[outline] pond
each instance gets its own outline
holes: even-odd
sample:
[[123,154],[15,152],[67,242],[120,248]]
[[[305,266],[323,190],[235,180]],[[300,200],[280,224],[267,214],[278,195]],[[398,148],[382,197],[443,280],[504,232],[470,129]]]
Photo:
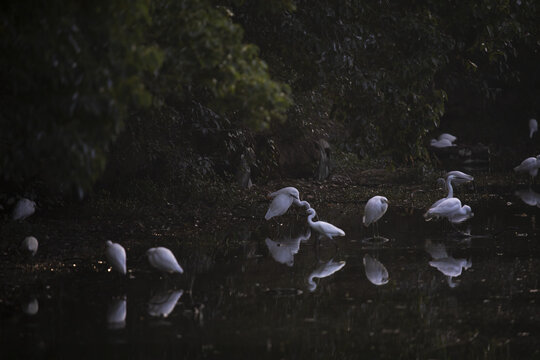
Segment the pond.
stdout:
[[[270,221],[236,220],[227,232],[205,234],[199,238],[179,239],[170,234],[160,242],[174,251],[185,270],[183,275],[160,275],[149,267],[143,255],[147,245],[133,243],[128,249],[129,276],[124,278],[107,270],[103,256],[65,258],[56,275],[38,265],[40,253],[55,250],[44,246],[33,259],[25,259],[21,279],[3,277],[0,326],[3,358],[182,358],[355,359],[359,358],[404,359],[507,359],[540,358],[540,247],[536,216],[540,213],[531,191],[508,189],[471,204],[475,216],[457,229],[441,221],[425,222],[422,211],[391,206],[379,225],[379,232],[390,240],[379,245],[363,241],[372,231],[361,226],[361,213],[341,212],[335,205],[317,209],[320,219],[331,222],[345,230],[346,237],[318,241],[315,233],[310,234],[300,210]],[[80,246],[103,247],[98,228],[85,234]],[[127,232],[114,240],[119,242],[137,235]],[[74,247],[78,242],[67,242],[61,244]],[[42,226],[56,226],[51,222]]]

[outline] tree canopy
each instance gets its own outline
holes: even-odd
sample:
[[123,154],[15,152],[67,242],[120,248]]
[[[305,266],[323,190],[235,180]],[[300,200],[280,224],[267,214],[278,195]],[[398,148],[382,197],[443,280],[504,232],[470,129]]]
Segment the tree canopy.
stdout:
[[[437,127],[446,114],[463,115],[458,109],[475,107],[476,114],[505,106],[517,116],[531,116],[537,113],[539,43],[538,6],[534,0],[431,1],[347,0],[296,1],[188,0],[119,0],[67,3],[54,0],[43,5],[25,1],[2,4],[0,17],[1,47],[0,160],[1,181],[19,191],[36,186],[55,191],[90,187],[104,170],[111,145],[129,123],[142,145],[142,153],[160,152],[167,158],[167,151],[190,153],[199,163],[228,163],[246,148],[256,147],[253,135],[261,132],[269,139],[264,146],[272,148],[271,138],[294,133],[307,135],[321,127],[342,146],[363,156],[390,155],[397,161],[428,160],[425,137]],[[513,128],[509,119],[496,114],[494,122],[504,128]]]

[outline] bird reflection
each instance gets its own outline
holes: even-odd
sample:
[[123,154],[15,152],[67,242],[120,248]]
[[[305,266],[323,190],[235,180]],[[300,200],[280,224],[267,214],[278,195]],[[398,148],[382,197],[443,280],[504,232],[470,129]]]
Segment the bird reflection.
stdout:
[[22,304],[22,310],[25,314],[30,315],[36,315],[38,312],[39,308],[39,304],[37,299],[35,298],[33,298],[28,301]]
[[366,254],[363,259],[363,263],[365,268],[365,273],[368,280],[375,285],[383,285],[389,282],[389,275],[387,270],[383,264],[376,259],[372,257],[368,254]]
[[327,277],[342,269],[347,262],[343,261],[335,262],[333,259],[325,263],[320,264],[308,277],[308,290],[312,292],[317,288],[317,284],[315,283],[314,278],[322,278]]
[[126,324],[127,303],[125,295],[123,298],[112,299],[108,306],[107,313],[107,322],[110,329],[123,329]]
[[300,247],[300,243],[309,239],[311,235],[310,229],[308,228],[306,233],[294,238],[287,237],[282,239],[278,241],[274,241],[268,238],[265,241],[267,247],[271,255],[275,261],[288,266],[293,266],[294,262],[294,257],[298,252]]
[[519,190],[515,191],[515,195],[519,197],[523,202],[527,204],[527,205],[540,207],[540,194],[536,192],[529,188],[530,189],[524,190]]
[[171,292],[166,291],[157,294],[150,299],[148,306],[148,315],[156,317],[162,317],[166,318],[174,309],[178,301],[183,294],[183,290],[178,290]]
[[432,256],[433,260],[429,262],[429,265],[437,269],[447,277],[448,284],[452,289],[458,285],[453,282],[453,278],[460,276],[463,270],[467,270],[473,266],[471,260],[463,259],[464,258],[458,259],[448,255],[446,248],[443,244],[434,244],[429,241],[426,244],[426,251]]

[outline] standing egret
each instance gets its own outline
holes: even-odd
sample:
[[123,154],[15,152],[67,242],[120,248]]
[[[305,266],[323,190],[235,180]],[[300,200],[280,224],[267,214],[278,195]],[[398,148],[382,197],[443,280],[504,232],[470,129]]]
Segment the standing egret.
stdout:
[[448,133],[444,133],[440,135],[439,134],[438,140],[447,140],[451,143],[452,143],[457,140],[457,137],[454,136]]
[[438,148],[444,148],[448,147],[457,146],[447,139],[435,140],[437,139],[433,139],[430,141],[430,145],[433,147]]
[[447,198],[438,204],[430,208],[424,215],[427,221],[435,217],[444,217],[448,219],[452,224],[457,224],[465,221],[475,215],[472,213],[472,209],[467,205],[462,206],[461,201],[457,198]]
[[431,208],[436,206],[446,199],[453,197],[453,190],[452,183],[456,184],[460,184],[475,180],[472,176],[459,171],[450,171],[445,175],[445,179],[441,178],[438,179],[439,181],[443,181],[448,192],[446,197],[439,200],[432,204]]
[[530,138],[532,139],[534,133],[538,131],[538,124],[536,119],[530,119],[529,122]]
[[107,260],[109,264],[114,270],[119,272],[124,275],[126,274],[126,254],[125,250],[121,245],[117,243],[113,243],[112,241],[108,240],[106,243],[106,248],[105,253]]
[[345,261],[334,262],[332,258],[331,260],[318,266],[314,271],[309,274],[308,279],[308,289],[311,293],[317,288],[317,284],[315,283],[314,278],[322,278],[327,277],[342,269],[346,265]]
[[316,212],[312,207],[307,210],[308,215],[307,219],[309,226],[323,236],[327,237],[333,240],[333,236],[345,236],[345,232],[341,229],[329,223],[322,221],[318,221],[314,222],[312,219],[316,216]]
[[448,177],[453,176],[452,182],[456,185],[462,184],[467,182],[474,181],[474,177],[468,174],[464,173],[460,171],[451,171],[446,173],[445,178],[448,179]]
[[388,208],[388,199],[383,196],[374,196],[366,203],[364,212],[363,221],[364,226],[369,227],[370,224],[374,224],[374,238],[379,238],[378,230],[375,236],[375,229],[376,223],[386,212]]
[[531,177],[533,181],[535,176],[536,178],[538,171],[539,166],[540,168],[540,155],[539,155],[535,157],[530,157],[522,161],[520,165],[516,166],[514,169],[515,172],[520,173],[528,173]]
[[366,254],[363,259],[363,263],[365,268],[365,273],[368,280],[375,285],[379,286],[388,283],[389,279],[388,271],[383,264],[376,259],[372,257],[368,254]]
[[26,251],[30,252],[32,256],[37,252],[38,248],[38,242],[36,238],[32,236],[29,236],[24,239],[21,244],[21,248]]
[[36,207],[36,203],[33,201],[26,198],[23,198],[18,201],[14,207],[12,214],[12,219],[16,221],[17,220],[22,220],[34,214]]
[[151,248],[146,252],[149,261],[152,266],[161,271],[169,273],[177,273],[182,274],[183,270],[177,261],[173,253],[169,249],[162,247],[154,247],[156,248]]
[[309,203],[304,201],[300,201],[299,196],[299,192],[296,188],[292,187],[286,187],[268,195],[268,197],[273,199],[265,216],[265,219],[268,220],[276,216],[280,216],[286,213],[289,208],[293,203],[297,206],[307,206],[309,209]]

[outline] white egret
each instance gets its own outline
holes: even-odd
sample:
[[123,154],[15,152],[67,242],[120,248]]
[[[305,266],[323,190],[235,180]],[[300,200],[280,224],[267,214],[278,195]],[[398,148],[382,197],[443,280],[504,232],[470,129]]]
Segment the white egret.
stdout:
[[314,222],[312,219],[316,216],[316,212],[312,207],[307,210],[308,215],[307,219],[309,226],[320,234],[331,239],[335,236],[345,236],[345,232],[341,229],[329,223],[322,221],[318,221]]
[[448,147],[457,146],[447,139],[435,140],[437,139],[433,139],[430,141],[430,145],[433,147],[438,148],[444,148]]
[[268,220],[276,216],[280,216],[286,213],[290,206],[294,203],[298,206],[307,206],[309,209],[309,203],[300,201],[299,196],[299,192],[296,188],[292,187],[286,187],[268,195],[268,197],[273,199],[265,216],[265,219]]
[[448,179],[448,177],[453,176],[452,182],[456,185],[462,184],[467,182],[474,181],[474,177],[470,175],[460,171],[451,171],[446,173],[445,178]]
[[22,220],[34,214],[36,207],[36,203],[33,201],[26,198],[21,198],[16,204],[13,209],[12,215],[12,219],[15,220]]
[[427,221],[435,217],[444,217],[448,219],[452,224],[457,224],[465,221],[470,218],[474,216],[471,208],[467,205],[462,206],[461,201],[457,198],[447,198],[435,206],[431,207],[424,215]]
[[127,311],[127,305],[126,298],[125,296],[121,298],[114,299],[110,302],[108,306],[106,319],[110,329],[121,329],[125,327],[126,321],[125,322]]
[[368,280],[375,285],[379,286],[388,283],[389,279],[389,275],[387,270],[383,264],[376,259],[372,257],[368,254],[366,254],[363,259],[363,263],[365,268],[365,273]]
[[439,177],[438,181],[442,181],[445,185],[445,187],[448,191],[447,196],[438,200],[430,206],[431,208],[435,207],[445,200],[453,197],[453,190],[452,183],[456,184],[461,184],[475,180],[474,177],[460,171],[451,171],[446,174],[444,179]]
[[345,261],[334,262],[332,258],[331,260],[325,263],[319,265],[314,271],[309,274],[308,279],[308,290],[311,292],[315,291],[317,285],[314,280],[316,278],[322,278],[327,277],[342,269],[346,265]]
[[30,252],[32,256],[37,252],[38,248],[38,241],[35,237],[31,236],[28,236],[23,240],[21,244],[21,248],[25,251],[26,251]]
[[28,301],[22,304],[22,310],[25,314],[30,315],[35,315],[38,313],[39,309],[39,304],[37,298],[33,298]]
[[451,143],[452,143],[457,140],[457,137],[454,136],[448,133],[444,133],[440,135],[439,134],[438,140],[447,140]]
[[378,231],[376,236],[375,234],[375,227],[376,223],[386,212],[388,208],[388,199],[383,196],[375,196],[368,200],[366,204],[363,218],[363,222],[364,226],[369,227],[370,224],[374,224],[374,238],[379,238]]
[[535,157],[530,157],[522,161],[520,165],[516,166],[514,169],[515,172],[522,173],[527,173],[530,175],[532,179],[537,176],[538,170],[540,166],[540,155],[539,155]]
[[178,273],[182,274],[183,270],[177,261],[173,253],[169,249],[162,247],[156,247],[150,249],[146,252],[149,261],[152,266],[161,271],[169,273]]
[[268,238],[265,241],[266,246],[267,246],[270,253],[274,260],[282,264],[286,264],[288,266],[293,266],[294,262],[294,257],[298,252],[300,247],[300,243],[307,240],[311,236],[311,232],[309,227],[307,233],[294,238],[286,238],[282,240],[278,241],[274,241]]
[[536,119],[530,119],[529,122],[530,138],[532,138],[534,133],[538,131],[538,124]]
[[147,310],[150,316],[166,318],[174,309],[178,301],[183,294],[183,290],[178,290],[171,292],[164,292],[157,294],[150,299]]
[[515,195],[519,197],[523,202],[527,204],[527,205],[540,207],[540,194],[536,192],[529,188],[530,189],[524,190],[519,190],[515,191]]
[[106,246],[105,253],[107,261],[114,270],[119,272],[124,275],[126,274],[126,254],[125,250],[121,245],[117,243],[113,243],[111,240],[106,241]]

